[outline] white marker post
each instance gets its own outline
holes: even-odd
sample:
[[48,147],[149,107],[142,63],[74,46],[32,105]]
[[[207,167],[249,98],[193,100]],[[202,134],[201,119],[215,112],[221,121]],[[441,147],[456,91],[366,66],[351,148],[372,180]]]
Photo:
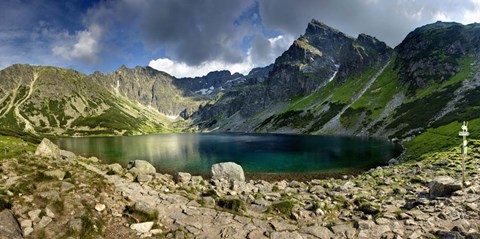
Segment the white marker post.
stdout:
[[463,142],[461,150],[462,156],[462,184],[465,188],[465,162],[467,151],[467,142],[466,137],[469,136],[468,127],[468,122],[466,122],[464,121],[462,126],[461,127],[462,131],[459,132],[459,136],[462,136],[463,138]]

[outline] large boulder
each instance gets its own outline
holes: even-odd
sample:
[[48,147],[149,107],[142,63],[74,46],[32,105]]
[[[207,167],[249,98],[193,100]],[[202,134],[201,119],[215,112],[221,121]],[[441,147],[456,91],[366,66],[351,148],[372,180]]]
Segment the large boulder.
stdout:
[[452,196],[451,195],[452,193],[462,188],[462,184],[459,181],[452,178],[448,176],[440,176],[436,177],[429,183],[430,195],[431,198]]
[[213,179],[226,179],[230,181],[245,181],[245,178],[243,168],[239,165],[235,163],[231,162],[226,162],[224,163],[220,163],[212,165],[211,170]]
[[36,155],[43,157],[51,158],[60,159],[60,151],[59,147],[46,138],[44,138],[38,146],[35,152],[35,156]]
[[146,161],[142,160],[133,160],[135,161],[130,161],[127,166],[128,171],[134,175],[145,174],[155,175],[156,171],[155,167],[153,165]]
[[192,178],[191,174],[183,172],[176,172],[173,177],[176,184],[177,183],[189,183]]
[[11,211],[7,209],[6,209],[0,212],[0,239],[10,239],[23,238],[22,235],[22,231],[19,223]]

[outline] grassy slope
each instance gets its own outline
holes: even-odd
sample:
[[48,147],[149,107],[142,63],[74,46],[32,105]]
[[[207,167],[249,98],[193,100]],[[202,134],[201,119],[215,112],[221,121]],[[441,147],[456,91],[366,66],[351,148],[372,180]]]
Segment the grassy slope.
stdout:
[[19,138],[8,136],[4,136],[0,135],[0,159],[7,158],[9,158],[19,156],[27,152],[33,152],[35,149],[36,145],[33,144],[25,141]]

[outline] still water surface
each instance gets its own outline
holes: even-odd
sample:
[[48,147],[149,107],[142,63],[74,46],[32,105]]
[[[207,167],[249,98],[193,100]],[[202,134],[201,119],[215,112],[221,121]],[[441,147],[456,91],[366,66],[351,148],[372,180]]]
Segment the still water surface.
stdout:
[[383,140],[368,138],[328,136],[294,135],[262,134],[218,134],[171,134],[132,136],[72,138],[62,138],[57,141],[60,147],[84,156],[95,156],[107,163],[119,163],[125,166],[130,160],[141,159],[151,162],[161,173],[187,172],[200,175],[209,175],[211,164],[230,161],[240,164],[247,174],[325,174],[336,172],[358,171],[384,164],[391,158],[397,156],[400,152],[399,146]]

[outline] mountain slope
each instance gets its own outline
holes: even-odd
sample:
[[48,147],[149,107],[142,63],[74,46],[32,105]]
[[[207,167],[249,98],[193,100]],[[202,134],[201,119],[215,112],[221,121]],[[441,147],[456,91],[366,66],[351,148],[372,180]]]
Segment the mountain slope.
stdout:
[[[87,76],[75,71],[51,67],[16,65],[0,71],[0,130],[38,134],[72,135],[113,134],[134,134],[179,131],[213,131],[270,132],[372,136],[403,140],[412,154],[437,147],[442,148],[454,146],[460,121],[470,121],[470,128],[474,137],[480,133],[480,24],[467,25],[439,22],[420,27],[408,34],[401,44],[393,49],[374,37],[362,34],[354,38],[313,19],[308,25],[304,34],[300,37],[270,66],[252,70],[249,75],[233,74],[227,71],[212,72],[203,77],[177,79],[167,74],[148,67],[137,67],[133,69],[122,67],[109,74],[96,73]],[[431,145],[422,148],[421,144]]]
[[[432,147],[424,147],[424,150],[430,150],[435,147],[450,147],[458,142],[456,138],[461,120],[470,121],[470,128],[474,137],[479,134],[480,122],[478,113],[480,82],[479,60],[480,44],[480,24],[463,25],[456,23],[446,23],[438,22],[417,29],[408,35],[402,43],[397,47],[389,62],[382,71],[367,71],[359,75],[352,75],[342,83],[343,79],[336,78],[322,88],[293,102],[283,111],[271,117],[255,128],[259,132],[282,132],[287,128],[291,132],[322,134],[364,135],[403,139],[407,141],[417,136],[414,140],[405,144],[410,148],[429,142]],[[381,72],[376,78],[372,76]]]
[[[275,121],[273,126],[266,126],[271,121],[274,114],[280,114],[280,118],[287,116],[289,122],[295,121],[295,128],[303,128],[308,125],[302,123],[309,123],[318,115],[308,112],[304,113],[292,112],[281,112],[294,100],[315,92],[329,84],[333,79],[337,79],[335,85],[342,85],[351,75],[360,75],[381,67],[389,59],[392,49],[375,38],[362,34],[355,39],[313,19],[307,27],[305,34],[295,41],[290,48],[275,61],[272,70],[266,78],[258,84],[233,91],[223,95],[222,97],[202,108],[194,115],[195,123],[202,129],[218,129],[222,131],[270,131],[274,131],[288,124],[279,119]],[[217,116],[213,121],[212,116]],[[302,118],[300,124],[298,118]]]

